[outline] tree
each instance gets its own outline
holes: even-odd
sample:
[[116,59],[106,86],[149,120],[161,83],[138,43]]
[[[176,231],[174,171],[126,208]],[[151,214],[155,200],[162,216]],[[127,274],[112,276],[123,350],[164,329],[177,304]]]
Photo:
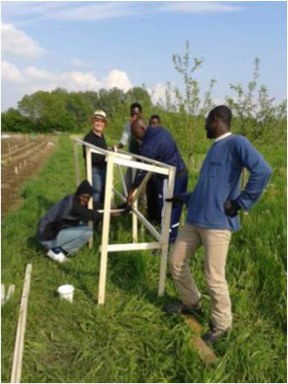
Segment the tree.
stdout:
[[254,61],[254,68],[252,78],[248,83],[246,92],[242,84],[230,84],[230,88],[236,92],[236,97],[226,97],[226,102],[232,110],[237,118],[235,121],[235,125],[240,133],[245,136],[249,136],[251,140],[260,139],[265,133],[265,138],[270,135],[272,140],[276,140],[283,135],[283,131],[286,125],[285,122],[287,107],[286,99],[278,105],[274,105],[275,99],[270,97],[267,87],[258,85],[258,79],[260,75],[260,59],[256,57]]
[[9,108],[6,112],[2,113],[1,120],[2,130],[6,132],[19,132],[23,133],[32,131],[36,130],[33,122],[29,117],[21,115],[21,114],[18,110],[14,108]]

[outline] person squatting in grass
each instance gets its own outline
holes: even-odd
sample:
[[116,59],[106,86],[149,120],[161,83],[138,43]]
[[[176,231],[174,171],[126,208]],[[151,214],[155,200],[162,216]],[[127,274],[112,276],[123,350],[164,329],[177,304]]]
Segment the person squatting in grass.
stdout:
[[[93,200],[94,203],[103,203],[104,199],[105,186],[106,174],[106,165],[105,156],[100,154],[92,153],[92,166]],[[91,118],[92,130],[84,137],[83,141],[91,144],[106,150],[107,146],[103,131],[107,125],[107,120],[105,111],[100,110],[96,110]],[[86,168],[87,166],[86,151],[86,147],[83,145],[83,156],[85,160]]]
[[[131,131],[135,138],[141,143],[140,150],[140,154],[148,158],[153,159],[166,164],[171,165],[176,167],[176,173],[174,191],[176,195],[186,192],[188,181],[188,171],[174,140],[168,131],[162,127],[154,128],[146,125],[142,119],[136,119],[131,125]],[[157,175],[157,203],[158,207],[157,211],[158,215],[157,219],[161,224],[164,214],[164,202],[167,186],[167,176]],[[169,243],[174,243],[177,235],[182,208],[182,204],[173,207],[171,217]],[[130,206],[133,202],[133,192],[141,183],[146,174],[145,171],[138,171],[136,175],[135,180],[128,194],[127,201]]]
[[[67,260],[66,255],[73,255],[93,237],[93,228],[88,226],[90,219],[95,224],[103,219],[103,213],[100,213],[96,210],[102,208],[102,204],[98,203],[98,207],[94,206],[93,210],[87,208],[88,203],[93,193],[93,188],[87,180],[83,180],[78,187],[75,193],[67,196],[50,208],[46,215],[40,219],[36,236],[37,240],[48,250],[47,256],[56,261],[62,263]],[[111,214],[111,216],[117,216],[120,214]]]
[[[258,199],[266,186],[271,174],[271,169],[261,155],[244,136],[231,134],[230,129],[232,114],[229,108],[225,106],[219,106],[210,111],[206,119],[205,129],[208,139],[215,139],[207,154],[201,169],[198,181],[193,192],[179,195],[165,200],[175,204],[179,202],[187,204],[188,210],[186,222],[178,236],[173,250],[169,257],[170,270],[181,301],[168,304],[163,308],[166,313],[185,313],[201,311],[201,295],[190,272],[189,263],[191,257],[199,246],[204,245],[204,271],[211,303],[212,328],[201,337],[205,342],[212,343],[221,337],[226,335],[232,327],[232,318],[230,297],[225,276],[225,267],[231,233],[240,229],[240,222],[238,212],[242,209],[246,211],[250,209]],[[244,188],[240,193],[240,181],[243,168],[249,169],[250,175]]]

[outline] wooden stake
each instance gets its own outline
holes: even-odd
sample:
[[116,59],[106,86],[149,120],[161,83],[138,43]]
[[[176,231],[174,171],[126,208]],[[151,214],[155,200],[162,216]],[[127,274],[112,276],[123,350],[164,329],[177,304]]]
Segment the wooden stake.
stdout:
[[[87,179],[91,185],[92,186],[93,186],[92,167],[92,157],[91,148],[87,147],[86,148],[86,167]],[[89,209],[93,209],[93,195],[92,197],[88,203],[88,207]],[[89,242],[89,248],[91,249],[93,245],[93,235]],[[89,227],[93,228],[93,222],[91,221],[89,221]]]
[[7,292],[5,303],[6,302],[14,295],[15,290],[15,286],[13,283],[11,286],[10,284]]
[[26,323],[28,302],[28,298],[30,287],[31,276],[32,270],[32,264],[28,264],[26,268],[25,276],[20,306],[20,309],[18,321],[16,337],[14,352],[12,368],[11,379],[10,383],[21,383],[22,363],[24,344],[24,340]]

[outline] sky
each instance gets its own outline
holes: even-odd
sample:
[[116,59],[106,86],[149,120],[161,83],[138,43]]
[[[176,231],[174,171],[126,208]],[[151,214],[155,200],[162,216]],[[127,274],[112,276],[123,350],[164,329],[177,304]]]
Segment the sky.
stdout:
[[161,2],[123,1],[48,1],[1,1],[1,107],[3,111],[16,106],[23,96],[41,90],[50,91],[59,87],[72,91],[98,90],[102,88],[110,89],[116,87],[126,91],[132,87],[144,85],[151,94],[154,102],[163,100],[168,82],[179,88],[183,88],[183,80],[174,67],[172,59],[173,53],[183,55],[185,51],[185,41],[189,42],[190,56],[203,59],[202,67],[194,74],[199,83],[202,96],[207,90],[211,79],[216,79],[217,83],[212,93],[215,104],[223,103],[226,96],[236,96],[228,85],[240,83],[247,89],[247,84],[252,78],[255,57],[260,57],[260,73],[259,84],[263,84],[268,88],[270,96],[278,102],[287,97],[287,5],[285,1],[252,2],[248,1],[165,1]]

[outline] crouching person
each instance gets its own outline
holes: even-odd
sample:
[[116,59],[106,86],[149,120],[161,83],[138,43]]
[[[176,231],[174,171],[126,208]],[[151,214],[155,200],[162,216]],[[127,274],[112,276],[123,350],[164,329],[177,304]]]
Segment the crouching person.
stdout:
[[93,188],[87,180],[83,180],[78,187],[75,193],[67,196],[57,203],[47,212],[45,216],[40,219],[36,236],[37,240],[48,250],[47,256],[56,261],[62,263],[66,261],[68,256],[75,253],[93,237],[93,228],[88,226],[88,221],[92,220],[94,224],[102,220],[103,214],[96,211],[101,207],[96,207],[92,210],[87,208],[88,203],[93,193]]

